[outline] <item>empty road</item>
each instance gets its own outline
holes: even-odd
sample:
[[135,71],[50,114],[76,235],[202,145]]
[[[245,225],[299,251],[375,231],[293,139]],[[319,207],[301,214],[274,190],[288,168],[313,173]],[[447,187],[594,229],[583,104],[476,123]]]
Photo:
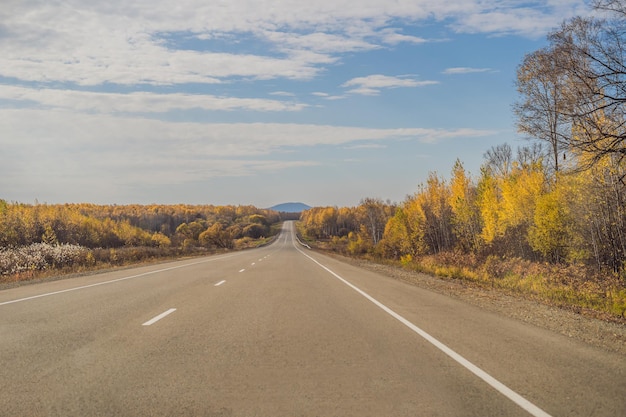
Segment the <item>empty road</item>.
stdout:
[[450,298],[340,262],[302,247],[295,239],[293,223],[287,222],[278,240],[265,248],[154,265],[31,285],[0,291],[0,416],[509,416],[626,416],[626,358],[511,319],[505,318]]

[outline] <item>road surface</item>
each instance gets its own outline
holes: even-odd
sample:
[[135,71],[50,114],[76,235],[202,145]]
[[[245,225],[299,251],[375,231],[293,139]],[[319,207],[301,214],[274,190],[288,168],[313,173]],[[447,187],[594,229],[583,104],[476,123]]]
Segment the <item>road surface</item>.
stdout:
[[253,250],[142,267],[31,285],[0,291],[0,416],[542,416],[626,416],[626,358],[496,314],[486,312],[468,304],[350,265],[306,249],[295,240],[293,223],[287,222],[279,238],[270,246]]

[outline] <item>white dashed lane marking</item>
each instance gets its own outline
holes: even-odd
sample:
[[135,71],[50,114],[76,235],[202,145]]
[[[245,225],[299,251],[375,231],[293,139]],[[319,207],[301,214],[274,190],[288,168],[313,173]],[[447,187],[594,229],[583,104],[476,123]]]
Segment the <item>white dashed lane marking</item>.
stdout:
[[172,308],[156,316],[150,320],[142,324],[144,326],[149,326],[153,324],[167,316],[177,310],[175,309],[177,308]]

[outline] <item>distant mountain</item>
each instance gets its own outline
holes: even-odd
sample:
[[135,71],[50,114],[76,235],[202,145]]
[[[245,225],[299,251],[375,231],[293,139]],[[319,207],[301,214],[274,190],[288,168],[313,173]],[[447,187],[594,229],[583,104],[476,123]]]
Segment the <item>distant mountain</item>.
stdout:
[[310,209],[311,207],[305,204],[301,203],[295,203],[292,202],[280,204],[270,207],[270,209],[280,212],[293,213],[298,213]]

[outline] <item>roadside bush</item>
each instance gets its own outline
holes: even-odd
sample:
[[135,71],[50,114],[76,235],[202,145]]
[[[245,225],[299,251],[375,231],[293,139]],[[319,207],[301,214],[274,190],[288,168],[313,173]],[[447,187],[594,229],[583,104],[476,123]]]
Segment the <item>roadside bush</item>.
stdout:
[[0,248],[0,275],[8,275],[19,274],[28,271],[32,271],[43,270],[51,268],[61,268],[87,262],[89,250],[83,246],[69,244],[53,245],[45,243],[36,243],[31,245],[12,248]]
[[133,247],[110,249],[99,248],[91,251],[92,264],[94,263],[107,264],[115,266],[122,265],[156,259],[162,257],[175,256],[179,254],[178,250],[174,248],[161,248],[146,246],[140,247]]
[[243,234],[245,237],[249,237],[255,239],[262,238],[260,237],[265,236],[269,233],[266,227],[260,224],[254,223],[247,225],[243,230]]

